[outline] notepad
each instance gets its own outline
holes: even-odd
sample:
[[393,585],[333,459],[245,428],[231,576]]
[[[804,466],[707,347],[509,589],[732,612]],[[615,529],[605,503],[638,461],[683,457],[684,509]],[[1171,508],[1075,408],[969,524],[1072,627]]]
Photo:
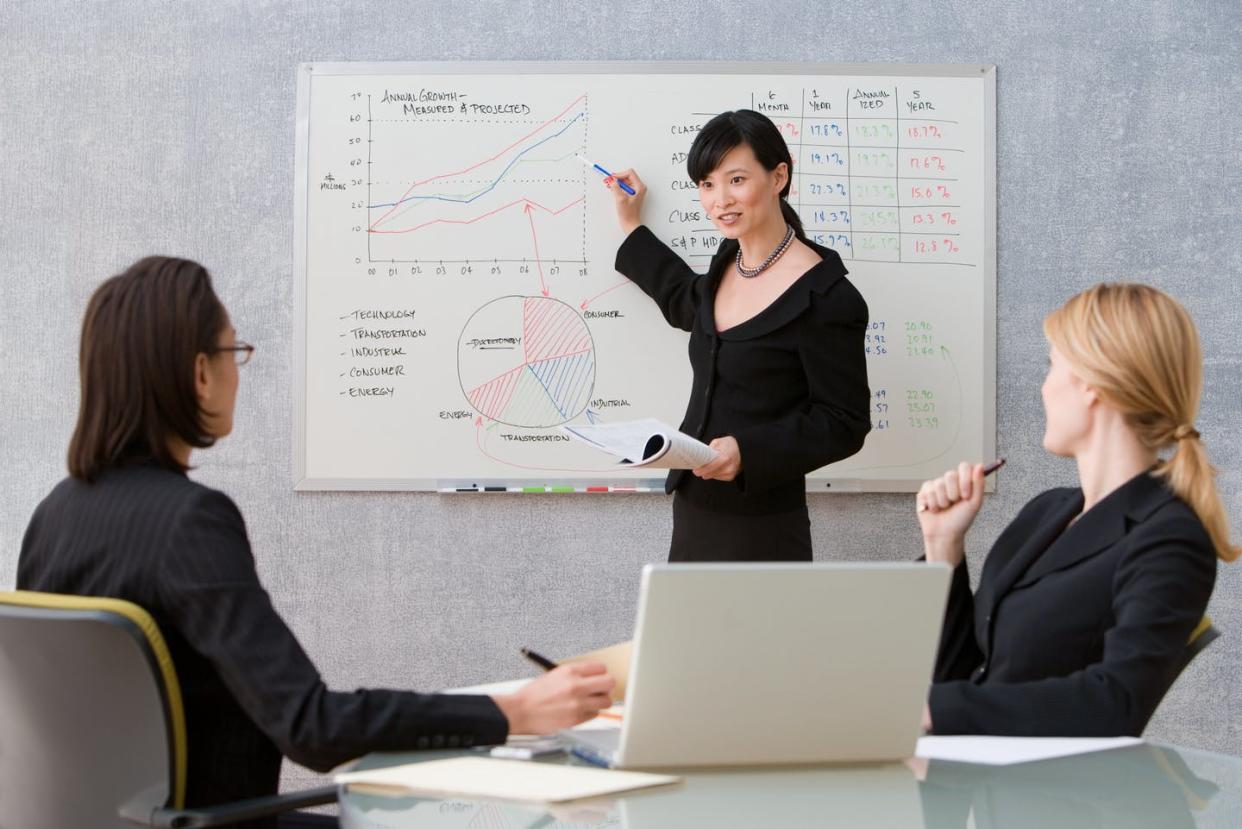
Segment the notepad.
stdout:
[[412,794],[425,796],[493,799],[534,803],[558,803],[680,783],[680,777],[637,772],[629,772],[479,757],[460,757],[337,774],[334,779],[337,784],[371,793],[401,796]]
[[565,433],[591,446],[621,458],[621,465],[673,469],[693,469],[714,459],[717,455],[716,451],[700,441],[656,419],[650,418],[626,422],[589,425],[561,426]]

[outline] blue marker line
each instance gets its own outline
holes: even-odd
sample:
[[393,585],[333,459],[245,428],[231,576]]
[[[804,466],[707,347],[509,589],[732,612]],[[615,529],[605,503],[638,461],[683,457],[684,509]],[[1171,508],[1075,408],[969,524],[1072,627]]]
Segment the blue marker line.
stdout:
[[418,199],[435,200],[468,204],[488,193],[497,186],[503,178],[522,156],[544,143],[553,139],[567,131],[578,119],[582,117],[581,112],[561,130],[537,142],[516,155],[510,163],[502,171],[493,183],[476,195],[468,199],[458,199],[449,197],[434,195],[429,196],[417,195],[408,196],[396,202],[383,204],[369,205],[370,208],[396,207],[407,201]]
[[560,404],[546,384],[533,369],[530,364],[527,364],[527,368],[544,389],[547,396],[559,414],[563,417],[567,416],[566,412],[561,408]]

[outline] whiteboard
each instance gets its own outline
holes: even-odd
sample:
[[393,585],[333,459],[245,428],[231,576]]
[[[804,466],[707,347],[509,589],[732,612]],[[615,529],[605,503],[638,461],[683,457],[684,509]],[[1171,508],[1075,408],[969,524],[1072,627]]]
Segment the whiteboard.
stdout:
[[808,475],[807,491],[907,491],[961,459],[987,460],[995,455],[995,68],[970,66],[671,63],[305,63],[299,67],[295,199],[295,334],[294,481],[296,489],[451,490],[460,487],[661,487],[662,473],[617,468],[610,458],[566,438],[560,425],[651,417],[679,424],[691,385],[685,333],[670,328],[651,301],[612,267],[620,234],[610,192],[574,156],[578,152],[608,167],[636,169],[649,187],[644,216],[650,228],[701,273],[721,241],[685,173],[685,157],[696,132],[717,112],[746,107],[766,113],[785,136],[795,162],[790,199],[812,240],[838,251],[871,310],[867,343],[873,429],[859,454]]

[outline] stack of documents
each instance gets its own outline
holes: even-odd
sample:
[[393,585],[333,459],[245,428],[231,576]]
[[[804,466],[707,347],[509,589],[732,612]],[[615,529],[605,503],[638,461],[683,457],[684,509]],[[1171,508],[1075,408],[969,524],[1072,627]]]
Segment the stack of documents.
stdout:
[[474,757],[458,758],[414,763],[335,775],[335,782],[367,793],[504,800],[537,803],[558,803],[680,783],[677,776],[618,771],[544,763]]

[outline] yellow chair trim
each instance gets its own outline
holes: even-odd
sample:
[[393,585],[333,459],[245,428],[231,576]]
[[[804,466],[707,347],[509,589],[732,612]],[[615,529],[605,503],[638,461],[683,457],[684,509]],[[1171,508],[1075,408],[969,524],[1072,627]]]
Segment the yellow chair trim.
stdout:
[[1181,792],[1189,808],[1195,811],[1203,811],[1208,805],[1207,801],[1199,796],[1189,788],[1186,782],[1170,762],[1163,748],[1152,745],[1147,745],[1148,750],[1169,780],[1175,783]]
[[1209,616],[1205,615],[1191,633],[1188,639],[1188,644],[1192,644],[1205,632],[1212,626],[1212,622]]
[[140,606],[124,600],[109,598],[80,596],[24,591],[0,591],[0,603],[43,609],[101,611],[114,613],[130,621],[142,631],[154,655],[164,681],[171,721],[174,759],[174,789],[171,806],[179,810],[184,807],[187,766],[187,739],[182,696],[170,653],[154,619]]

